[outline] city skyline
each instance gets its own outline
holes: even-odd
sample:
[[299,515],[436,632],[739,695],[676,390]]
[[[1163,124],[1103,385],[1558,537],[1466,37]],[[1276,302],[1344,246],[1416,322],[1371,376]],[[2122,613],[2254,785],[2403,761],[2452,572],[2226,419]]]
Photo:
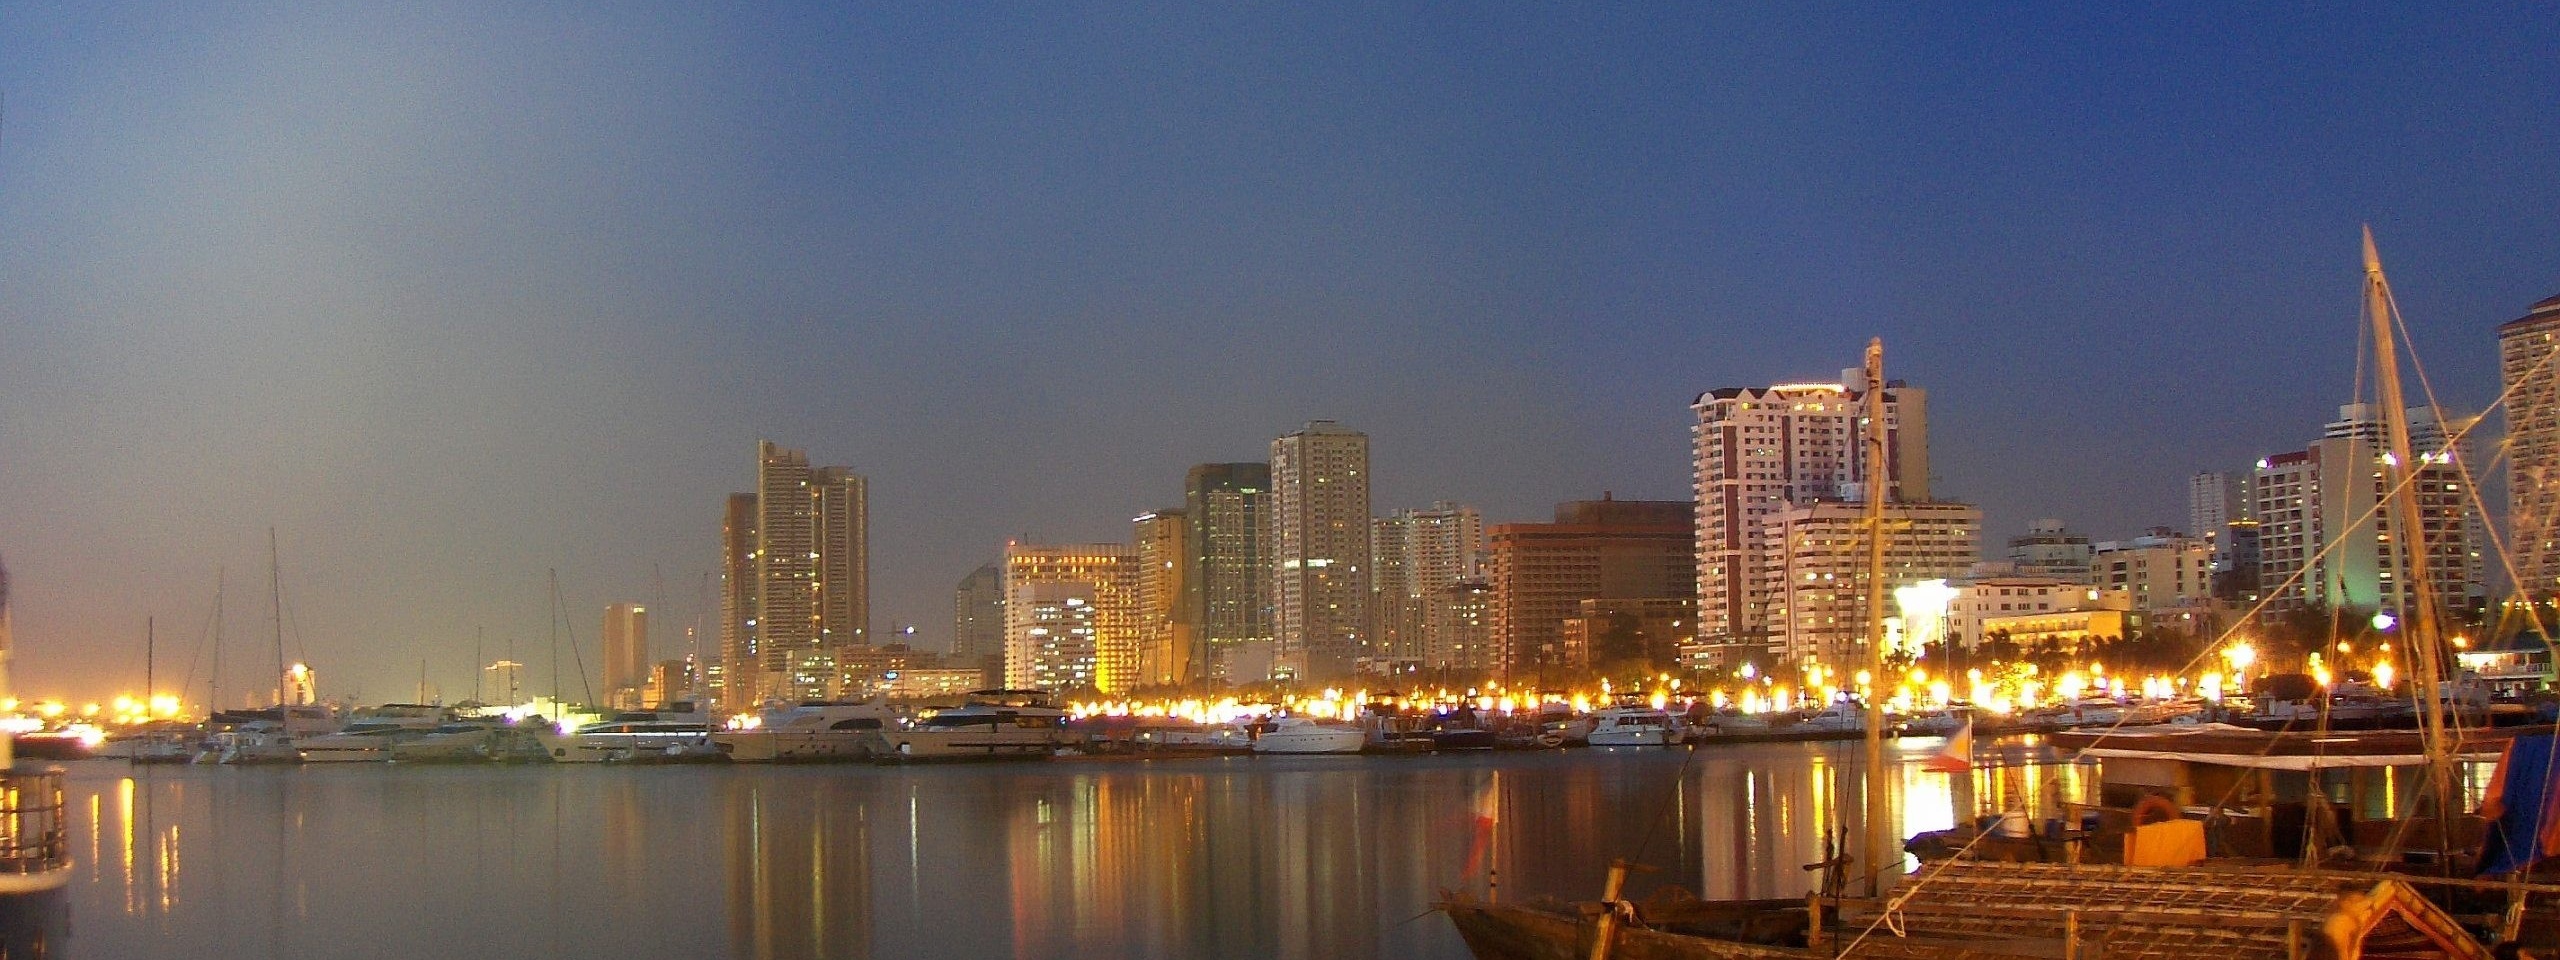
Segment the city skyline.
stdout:
[[1886,338],[1889,375],[1929,389],[1934,492],[1983,507],[1986,543],[2049,515],[2103,538],[2184,523],[2186,478],[2293,449],[2353,395],[2357,224],[2370,221],[2444,405],[2475,410],[2498,392],[2496,329],[2560,289],[2554,23],[2533,6],[2438,11],[1864,11],[1809,24],[1787,11],[1487,10],[1463,24],[1381,11],[708,11],[606,18],[577,31],[538,11],[447,22],[421,13],[170,7],[106,25],[73,8],[17,8],[0,54],[0,547],[18,578],[19,679],[31,691],[96,697],[139,685],[143,618],[160,620],[164,677],[181,677],[226,569],[233,643],[263,634],[264,530],[280,532],[288,635],[335,695],[407,695],[421,658],[449,700],[470,689],[475,629],[544,678],[545,570],[559,570],[567,610],[631,600],[652,607],[661,658],[691,629],[708,656],[718,634],[716,525],[745,443],[770,436],[850,465],[870,479],[873,625],[920,624],[941,645],[954,583],[1015,537],[1052,544],[1124,539],[1130,516],[1178,502],[1187,466],[1262,459],[1268,440],[1309,419],[1340,419],[1373,437],[1376,505],[1465,502],[1500,524],[1595,491],[1678,500],[1689,488],[1688,400],[1722,386],[1827,380],[1871,334]]

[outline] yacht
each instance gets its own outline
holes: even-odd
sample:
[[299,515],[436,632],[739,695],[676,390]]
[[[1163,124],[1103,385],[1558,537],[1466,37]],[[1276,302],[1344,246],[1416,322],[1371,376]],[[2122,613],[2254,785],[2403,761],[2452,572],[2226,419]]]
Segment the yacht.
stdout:
[[1855,734],[1864,732],[1866,726],[1863,706],[1853,701],[1841,701],[1830,705],[1809,717],[1805,717],[1786,728],[1789,732],[1809,734],[1816,733],[1838,733]]
[[864,760],[885,748],[882,731],[895,722],[897,714],[883,699],[854,703],[815,701],[767,709],[753,728],[720,730],[710,737],[716,748],[736,762],[823,762]]
[[901,725],[881,729],[885,756],[898,760],[1020,758],[1048,756],[1069,743],[1066,712],[1050,705],[1046,695],[1035,691],[990,690],[971,693],[963,706],[942,710]]
[[719,755],[710,738],[717,728],[709,714],[696,708],[692,702],[674,702],[659,710],[624,712],[606,720],[582,726],[567,735],[549,738],[546,743],[555,762],[623,762],[713,758]]
[[1360,752],[1367,740],[1367,734],[1358,727],[1324,724],[1305,717],[1281,717],[1261,728],[1253,741],[1253,752],[1260,754],[1339,754]]
[[388,704],[359,710],[345,728],[333,733],[303,738],[295,744],[305,762],[349,762],[386,761],[393,758],[392,748],[399,743],[424,737],[438,729],[450,712],[443,707],[417,704]]
[[1648,706],[1619,706],[1602,709],[1594,713],[1592,726],[1586,738],[1590,746],[1664,746],[1681,744],[1685,738],[1682,724],[1666,711]]
[[499,725],[490,721],[445,723],[418,737],[396,741],[390,745],[390,760],[404,764],[479,761],[489,759],[489,746]]
[[342,725],[334,709],[317,703],[273,706],[262,710],[226,711],[216,713],[207,725],[215,730],[207,750],[198,756],[196,761],[226,764],[291,764],[303,762],[298,744],[305,740],[337,732]]

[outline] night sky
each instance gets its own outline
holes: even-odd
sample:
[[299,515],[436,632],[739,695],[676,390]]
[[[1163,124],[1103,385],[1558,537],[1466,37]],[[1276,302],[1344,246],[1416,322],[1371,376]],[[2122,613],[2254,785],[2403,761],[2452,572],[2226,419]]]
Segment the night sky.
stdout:
[[291,654],[318,667],[325,695],[406,700],[420,672],[447,701],[469,696],[475,627],[547,690],[545,572],[554,568],[589,670],[607,602],[654,603],[656,653],[673,657],[711,597],[722,494],[751,486],[755,441],[770,437],[871,477],[874,632],[912,623],[930,647],[949,637],[952,585],[1012,538],[1121,541],[1136,513],[1175,503],[1188,464],[1264,458],[1269,438],[1319,417],[1370,433],[1378,510],[1458,499],[1495,522],[1542,519],[1558,499],[1687,496],[1687,404],[1701,389],[1832,377],[1880,334],[1891,374],[1930,389],[1936,491],[1983,505],[1993,545],[2046,515],[2104,539],[2185,522],[2184,478],[2302,446],[2357,384],[2358,224],[2372,223],[2427,372],[2447,403],[2477,407],[2497,394],[2493,328],[2560,288],[2560,21],[2546,4],[2182,4],[2126,12],[2067,4],[1066,4],[412,5],[6,4],[0,18],[0,546],[15,587],[21,693],[92,698],[141,687],[145,616],[159,617],[162,687],[203,674],[217,566],[230,577],[228,689],[265,682],[267,528],[279,531]]

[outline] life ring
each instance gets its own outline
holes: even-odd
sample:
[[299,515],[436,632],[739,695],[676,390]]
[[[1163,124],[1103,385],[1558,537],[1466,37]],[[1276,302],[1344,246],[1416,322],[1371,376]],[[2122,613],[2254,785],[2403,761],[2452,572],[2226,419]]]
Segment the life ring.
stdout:
[[1561,747],[1566,743],[1565,739],[1561,734],[1547,733],[1539,736],[1536,741],[1539,745],[1546,747]]
[[2143,796],[2132,808],[2132,821],[2137,826],[2155,823],[2171,822],[2184,818],[2184,812],[2168,798],[2157,794]]

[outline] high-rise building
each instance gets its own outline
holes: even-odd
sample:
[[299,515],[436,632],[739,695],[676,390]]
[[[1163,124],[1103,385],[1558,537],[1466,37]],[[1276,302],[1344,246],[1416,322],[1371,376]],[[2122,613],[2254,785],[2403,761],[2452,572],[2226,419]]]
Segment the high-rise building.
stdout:
[[647,613],[645,607],[631,603],[617,603],[608,607],[603,618],[601,631],[604,679],[608,705],[616,709],[634,710],[642,708],[650,678],[647,633]]
[[[2388,507],[2380,507],[2390,481],[2379,416],[2367,403],[2341,406],[2340,419],[2327,425],[2323,437],[2301,450],[2260,459],[2252,478],[2259,551],[2258,585],[2274,611],[2314,607],[2401,610],[2408,604],[2403,582],[2409,567],[2400,550]],[[2475,418],[2445,416],[2424,408],[2408,411],[2412,449],[2422,462],[2415,481],[2419,529],[2426,546],[2426,567],[2440,605],[2466,611],[2485,599],[2485,522],[2461,469],[2471,459],[2469,442],[2452,440]]]
[[2136,538],[2095,544],[2093,584],[2107,590],[2124,592],[2130,599],[2131,610],[2144,614],[2155,624],[2180,611],[2204,607],[2213,599],[2212,543],[2164,528],[2155,528]]
[[[1866,608],[1870,534],[1863,502],[1827,501],[1792,505],[1772,517],[1766,529],[1761,589],[1768,600],[1771,628],[1769,651],[1783,661],[1799,663],[1810,661],[1837,668],[1865,663],[1869,626]],[[1962,578],[1978,560],[1982,513],[1970,505],[1948,502],[1889,503],[1885,508],[1885,590],[1892,590],[1929,580]],[[1888,614],[1896,613],[1892,595],[1887,593]]]
[[[1771,629],[1770,600],[1762,591],[1764,560],[1763,526],[1790,505],[1825,500],[1860,500],[1872,470],[1863,461],[1863,372],[1850,369],[1837,384],[1787,384],[1758,388],[1724,388],[1701,394],[1693,404],[1693,470],[1696,507],[1696,583],[1700,640],[1718,643],[1765,638]],[[1913,502],[1930,499],[1925,391],[1888,380],[1884,402],[1888,433],[1886,485],[1894,500]]]
[[1441,500],[1425,510],[1401,510],[1372,522],[1373,584],[1371,667],[1387,671],[1446,667],[1445,663],[1431,663],[1430,651],[1450,647],[1448,638],[1436,635],[1453,628],[1447,586],[1478,576],[1484,546],[1482,521],[1476,508]]
[[1369,604],[1370,518],[1367,435],[1321,419],[1271,442],[1272,599],[1275,606],[1273,675],[1320,682],[1347,678],[1367,651],[1367,609]]
[[2560,295],[2535,303],[2524,316],[2502,325],[2498,332],[2502,380],[2506,395],[2508,458],[2508,543],[2516,563],[2517,590],[2529,600],[2539,601],[2560,595],[2560,357]]
[[950,652],[953,661],[965,663],[993,655],[1000,656],[1004,648],[1004,569],[999,563],[987,563],[973,571],[960,582],[955,592],[955,630]]
[[1620,501],[1607,499],[1558,504],[1553,523],[1496,524],[1491,530],[1487,578],[1494,592],[1490,621],[1495,663],[1514,672],[1549,667],[1581,667],[1566,648],[1563,628],[1585,600],[1687,599],[1694,580],[1692,504],[1685,501]]
[[1488,675],[1500,670],[1496,645],[1493,640],[1492,622],[1495,594],[1489,581],[1476,577],[1448,585],[1441,590],[1444,597],[1438,609],[1445,611],[1446,622],[1428,631],[1436,645],[1426,648],[1424,658],[1425,669],[1472,675]]
[[818,467],[811,471],[815,528],[817,636],[820,645],[832,654],[870,644],[869,623],[867,478],[844,467]]
[[726,500],[722,536],[721,619],[719,656],[706,678],[707,692],[716,703],[733,710],[751,707],[763,700],[756,613],[757,495],[750,493],[731,494]]
[[[1125,689],[1134,675],[1138,558],[1131,545],[1114,543],[1047,546],[1009,543],[1005,563],[1005,680],[1008,687],[1063,690],[1087,687],[1109,694]],[[1081,628],[1085,633],[1060,632]]]
[[2229,531],[2232,523],[2250,519],[2249,477],[2245,474],[2222,472],[2206,472],[2193,475],[2189,481],[2190,532],[2209,543],[2214,572],[2224,573],[2235,569],[2237,548]]
[[[756,493],[732,495],[724,536],[723,663],[716,694],[724,705],[741,708],[768,698],[800,700],[829,698],[841,692],[845,682],[835,665],[841,651],[868,643],[867,508],[864,478],[843,467],[811,468],[804,451],[759,441]],[[743,497],[747,514],[739,517]]]
[[1182,509],[1163,509],[1134,518],[1133,542],[1137,565],[1134,673],[1129,686],[1161,686],[1189,683],[1193,678],[1197,625],[1190,620],[1188,582],[1197,570],[1188,553],[1190,539],[1188,517]]
[[1271,476],[1266,462],[1198,464],[1186,476],[1187,551],[1195,570],[1184,584],[1189,621],[1197,626],[1196,670],[1207,680],[1245,682],[1264,679],[1258,676],[1232,677],[1228,667],[1233,651],[1250,647],[1264,651],[1255,660],[1267,662],[1273,635],[1272,582],[1269,512]]

